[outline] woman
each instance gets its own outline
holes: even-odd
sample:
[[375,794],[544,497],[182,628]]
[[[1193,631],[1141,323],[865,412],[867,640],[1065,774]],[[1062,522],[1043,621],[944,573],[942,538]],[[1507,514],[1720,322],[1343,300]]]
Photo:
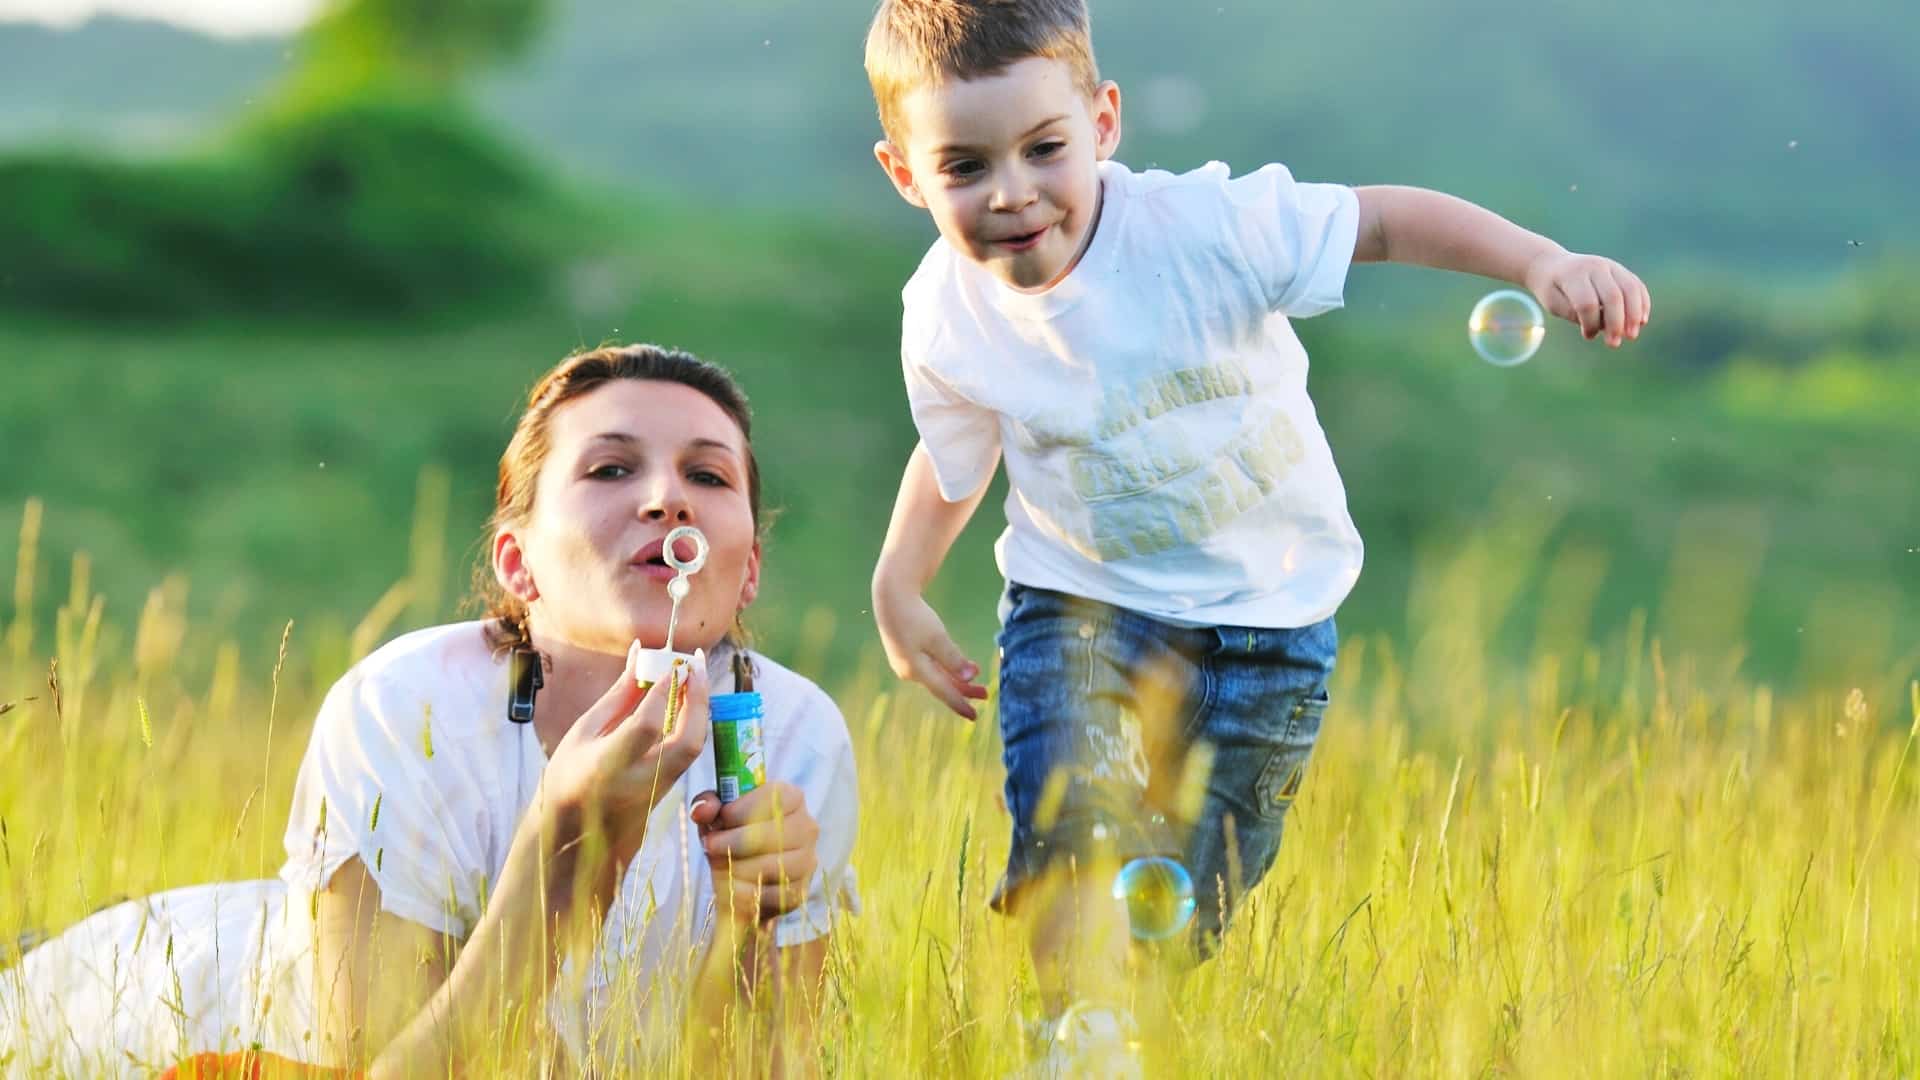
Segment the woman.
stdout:
[[[765,703],[766,785],[721,808],[706,743],[708,694],[731,688],[737,614],[753,601],[760,579],[760,487],[744,398],[726,373],[681,352],[633,345],[570,356],[538,382],[501,462],[487,571],[488,618],[406,634],[355,665],[325,698],[299,773],[279,880],[186,888],[118,906],[87,919],[0,975],[0,1069],[85,1075],[140,1073],[198,1055],[244,1049],[393,1076],[524,1068],[525,1033],[552,1029],[572,1055],[571,1071],[597,1070],[678,1045],[661,1032],[726,1032],[744,993],[775,1004],[791,1066],[805,1064],[812,1007],[793,998],[819,981],[833,909],[856,903],[848,862],[858,817],[852,751],[840,712],[814,684],[756,654],[749,661]],[[687,678],[638,687],[629,650],[663,645],[670,612],[663,538],[678,525],[698,526],[712,548],[678,614],[674,646],[697,656]],[[534,700],[530,724],[508,719],[514,696]],[[665,732],[668,694],[677,694],[675,726]]]

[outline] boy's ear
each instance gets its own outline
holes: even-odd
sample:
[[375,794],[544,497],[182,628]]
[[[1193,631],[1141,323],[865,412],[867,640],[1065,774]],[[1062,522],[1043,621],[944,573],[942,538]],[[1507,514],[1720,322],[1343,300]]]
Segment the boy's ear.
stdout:
[[874,153],[878,163],[902,198],[918,208],[927,209],[927,204],[915,183],[903,149],[887,140],[881,140],[874,145]]
[[1095,89],[1092,105],[1092,118],[1096,139],[1095,144],[1096,160],[1108,160],[1115,152],[1119,144],[1122,130],[1121,117],[1121,94],[1116,82],[1108,80]]

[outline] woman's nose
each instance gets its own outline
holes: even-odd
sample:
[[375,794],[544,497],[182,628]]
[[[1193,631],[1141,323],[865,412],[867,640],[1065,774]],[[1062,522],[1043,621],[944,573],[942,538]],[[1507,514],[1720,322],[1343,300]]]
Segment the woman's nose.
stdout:
[[692,516],[684,485],[668,477],[650,486],[641,508],[641,516],[648,521],[664,521],[669,520],[679,523],[689,522]]

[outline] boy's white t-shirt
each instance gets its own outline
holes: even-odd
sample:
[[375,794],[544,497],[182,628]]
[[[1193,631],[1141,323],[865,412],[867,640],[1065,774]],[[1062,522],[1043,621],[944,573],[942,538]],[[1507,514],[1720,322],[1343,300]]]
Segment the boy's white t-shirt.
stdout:
[[944,498],[956,502],[979,490],[1003,455],[1011,485],[996,559],[1007,580],[1095,599],[1186,625],[1304,627],[1333,613],[1358,578],[1364,553],[1333,458],[1307,393],[1307,356],[1287,320],[1339,308],[1356,238],[1358,199],[1346,186],[1298,183],[1277,163],[1236,179],[1218,161],[1184,174],[1134,172],[1111,160],[1100,165],[1103,202],[1094,236],[1070,275],[1043,293],[1020,293],[937,240],[904,290],[903,365],[910,406]]

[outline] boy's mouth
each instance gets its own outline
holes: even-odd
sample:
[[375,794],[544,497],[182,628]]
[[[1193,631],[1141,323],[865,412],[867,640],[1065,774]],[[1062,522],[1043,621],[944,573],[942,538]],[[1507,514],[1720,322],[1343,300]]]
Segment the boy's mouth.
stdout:
[[1000,245],[1016,252],[1028,250],[1036,246],[1052,226],[1048,226],[1032,232],[1004,238],[998,241]]

